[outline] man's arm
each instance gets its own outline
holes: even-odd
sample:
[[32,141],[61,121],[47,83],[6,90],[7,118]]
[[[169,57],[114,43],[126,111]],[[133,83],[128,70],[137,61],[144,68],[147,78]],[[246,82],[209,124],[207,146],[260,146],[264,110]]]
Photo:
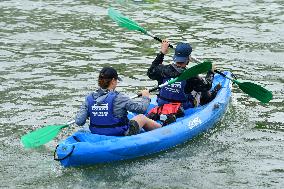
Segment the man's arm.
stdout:
[[209,88],[208,90],[210,90],[212,87],[212,85],[214,77],[214,72],[210,70],[211,71],[208,71],[206,76],[205,79],[208,86],[206,87]]
[[164,58],[164,54],[160,52],[152,63],[152,64],[149,69],[148,68],[147,75],[148,77],[153,80],[157,80],[159,81],[163,79],[162,74],[164,65],[162,65]]
[[185,89],[185,93],[189,93],[193,90],[197,92],[205,92],[209,91],[212,87],[213,80],[214,76],[214,72],[210,71],[209,70],[205,78],[203,78],[199,76],[193,77],[187,80],[187,83]]
[[140,113],[144,114],[146,111],[150,103],[150,98],[148,97],[142,96],[142,98],[140,100],[136,99],[138,100],[129,99],[131,98],[126,95],[121,93],[120,92],[114,102],[115,103],[114,110],[114,114],[119,117],[121,117],[125,116],[124,114],[128,115],[127,114],[127,110],[128,111],[136,113]]
[[150,79],[157,80],[160,85],[163,79],[164,78],[162,74],[163,74],[164,65],[162,65],[164,59],[164,55],[168,53],[169,45],[169,44],[168,40],[163,40],[161,46],[160,53],[158,54],[157,55],[154,61],[153,61],[151,66],[148,70],[147,74]]
[[83,126],[86,122],[87,118],[89,117],[88,108],[88,104],[87,97],[86,97],[84,102],[82,104],[80,109],[75,118],[75,123],[80,126]]
[[149,97],[141,96],[143,97],[139,100],[132,100],[128,101],[128,103],[126,105],[126,109],[131,112],[142,114],[144,114],[146,112],[151,100]]

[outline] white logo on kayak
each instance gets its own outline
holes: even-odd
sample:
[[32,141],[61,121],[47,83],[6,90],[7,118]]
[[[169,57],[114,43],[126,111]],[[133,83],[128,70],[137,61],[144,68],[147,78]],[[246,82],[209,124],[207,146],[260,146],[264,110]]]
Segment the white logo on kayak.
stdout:
[[194,118],[193,120],[189,121],[188,126],[190,129],[191,129],[197,126],[202,123],[201,119],[198,117]]

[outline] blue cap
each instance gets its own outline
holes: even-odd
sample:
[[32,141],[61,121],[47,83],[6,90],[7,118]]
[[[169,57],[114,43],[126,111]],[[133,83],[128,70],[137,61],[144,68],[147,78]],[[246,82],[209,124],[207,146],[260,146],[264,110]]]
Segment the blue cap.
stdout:
[[185,43],[179,42],[181,43],[178,43],[175,49],[175,55],[173,57],[173,61],[176,62],[182,62],[186,63],[189,59],[189,55],[191,54],[192,50],[192,48],[190,44],[189,43]]

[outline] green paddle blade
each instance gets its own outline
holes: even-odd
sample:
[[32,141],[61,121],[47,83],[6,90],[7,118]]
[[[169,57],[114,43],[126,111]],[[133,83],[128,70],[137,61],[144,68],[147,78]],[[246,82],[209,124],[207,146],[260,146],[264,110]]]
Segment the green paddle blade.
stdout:
[[68,126],[70,124],[66,124],[64,125],[49,125],[34,131],[25,135],[21,137],[21,140],[25,148],[32,148],[40,146],[50,141],[58,135],[59,131],[63,128]]
[[242,82],[235,80],[234,82],[238,85],[241,90],[250,96],[257,99],[258,100],[264,103],[268,103],[272,98],[273,96],[271,92],[264,88],[256,84],[249,82]]
[[113,20],[120,26],[126,28],[130,30],[136,30],[141,32],[145,34],[147,34],[147,31],[143,28],[137,24],[137,23],[126,17],[119,12],[111,8],[108,9],[108,14],[112,20]]
[[177,79],[175,82],[182,81],[188,79],[197,75],[208,71],[212,69],[212,62],[208,60],[203,61],[205,62],[196,65],[190,68],[185,70]]

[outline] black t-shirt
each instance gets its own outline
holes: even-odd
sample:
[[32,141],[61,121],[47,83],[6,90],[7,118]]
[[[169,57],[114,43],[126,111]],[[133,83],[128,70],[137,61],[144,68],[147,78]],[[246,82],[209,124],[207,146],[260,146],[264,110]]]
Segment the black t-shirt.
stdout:
[[[163,79],[170,78],[175,78],[179,76],[186,68],[182,68],[177,66],[176,64],[164,65],[162,64],[164,59],[164,54],[160,52],[152,63],[151,67],[148,69],[147,74],[150,79],[157,80],[159,85],[163,83]],[[198,76],[193,77],[186,80],[186,85],[184,89],[184,92],[188,94],[192,92],[193,91],[200,92],[201,94],[201,104],[204,104],[209,102],[217,95],[215,94],[211,94],[210,91],[211,87],[212,89],[212,84],[214,76],[214,74],[212,71],[208,71],[208,72],[205,78]]]

